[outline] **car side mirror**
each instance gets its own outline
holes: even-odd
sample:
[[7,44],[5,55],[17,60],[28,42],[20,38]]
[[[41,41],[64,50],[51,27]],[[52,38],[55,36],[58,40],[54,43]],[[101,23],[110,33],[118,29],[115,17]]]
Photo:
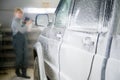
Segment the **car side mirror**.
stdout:
[[35,23],[36,26],[47,27],[47,26],[49,22],[49,18],[48,14],[39,14],[36,16]]

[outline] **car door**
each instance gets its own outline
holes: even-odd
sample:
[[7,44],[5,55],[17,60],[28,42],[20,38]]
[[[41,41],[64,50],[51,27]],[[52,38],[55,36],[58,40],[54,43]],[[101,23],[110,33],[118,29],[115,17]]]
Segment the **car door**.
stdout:
[[[102,26],[101,31],[99,38],[97,50],[97,52],[94,59],[92,67],[91,74],[89,78],[89,80],[119,80],[120,78],[118,75],[119,75],[119,67],[118,69],[119,61],[118,63],[119,59],[118,58],[119,57],[118,52],[119,41],[115,41],[120,39],[118,38],[120,37],[113,37],[113,32],[116,27],[116,23],[118,23],[119,19],[118,20],[119,16],[118,17],[120,9],[119,7],[120,3],[120,1],[118,0],[104,0],[105,5],[104,8],[103,23],[100,25]],[[117,44],[117,45],[114,44],[118,43]],[[117,56],[118,57],[116,57],[114,56]]]
[[61,0],[59,5],[56,11],[55,23],[51,26],[53,27],[49,30],[49,38],[47,38],[47,48],[46,52],[47,51],[44,56],[45,58],[45,66],[46,72],[48,76],[51,80],[59,80],[59,49],[61,45],[62,39],[62,37],[66,28],[66,24],[68,19],[69,11],[71,0]]
[[98,31],[100,19],[99,20],[101,5],[101,1],[99,0],[75,0],[73,11],[72,16],[71,14],[71,19],[70,24],[65,31],[62,43],[60,50],[60,80],[87,80],[92,66],[91,66],[93,59],[94,55],[95,57],[97,43],[98,37]]

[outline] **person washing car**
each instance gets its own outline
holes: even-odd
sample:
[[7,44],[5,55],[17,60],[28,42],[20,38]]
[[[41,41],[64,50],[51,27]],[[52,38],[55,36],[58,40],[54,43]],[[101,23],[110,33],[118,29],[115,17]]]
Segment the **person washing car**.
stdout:
[[30,77],[31,76],[27,76],[27,71],[28,57],[28,51],[27,46],[26,33],[30,31],[30,27],[32,24],[32,20],[28,20],[28,18],[26,21],[22,21],[23,17],[23,13],[24,14],[22,10],[23,9],[17,8],[14,13],[14,17],[11,25],[13,36],[13,46],[15,51],[16,57],[16,68],[15,72],[18,77],[21,77],[29,79]]

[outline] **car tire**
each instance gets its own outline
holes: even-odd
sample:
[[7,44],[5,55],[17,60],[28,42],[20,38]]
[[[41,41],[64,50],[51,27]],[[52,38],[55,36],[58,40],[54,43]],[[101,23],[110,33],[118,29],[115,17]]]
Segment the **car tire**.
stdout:
[[38,57],[36,57],[34,63],[34,80],[40,80],[39,69]]

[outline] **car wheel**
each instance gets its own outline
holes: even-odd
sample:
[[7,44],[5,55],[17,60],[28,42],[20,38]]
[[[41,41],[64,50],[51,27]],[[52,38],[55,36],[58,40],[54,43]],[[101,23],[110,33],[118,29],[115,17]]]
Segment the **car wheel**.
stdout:
[[34,80],[40,80],[39,69],[38,61],[38,57],[36,57],[34,63]]

